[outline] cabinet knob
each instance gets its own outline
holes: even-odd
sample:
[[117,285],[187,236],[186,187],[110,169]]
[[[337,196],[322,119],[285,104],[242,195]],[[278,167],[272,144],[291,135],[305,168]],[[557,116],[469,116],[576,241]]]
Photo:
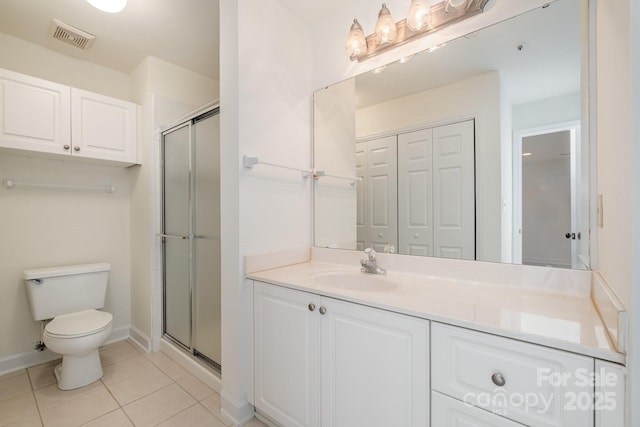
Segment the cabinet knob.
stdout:
[[70,149],[70,145],[69,144],[66,144],[62,147],[66,150],[69,150]]
[[324,306],[321,306],[319,309],[320,314],[323,315],[325,314],[327,310],[326,309]]
[[497,372],[496,371],[491,377],[492,382],[497,386],[501,387],[505,385],[506,383],[506,381],[504,377],[501,373]]
[[309,303],[308,306],[309,311],[314,311],[315,309],[315,304],[311,303]]
[[80,147],[78,146],[74,146],[74,150],[77,152],[80,151]]

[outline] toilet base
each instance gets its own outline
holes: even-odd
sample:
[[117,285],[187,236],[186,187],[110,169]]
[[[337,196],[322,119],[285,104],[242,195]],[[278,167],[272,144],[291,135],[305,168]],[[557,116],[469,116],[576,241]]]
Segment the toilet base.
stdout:
[[70,390],[82,387],[98,380],[103,377],[103,373],[98,348],[79,355],[64,355],[61,363],[54,368],[54,373],[57,380],[58,388],[62,390]]

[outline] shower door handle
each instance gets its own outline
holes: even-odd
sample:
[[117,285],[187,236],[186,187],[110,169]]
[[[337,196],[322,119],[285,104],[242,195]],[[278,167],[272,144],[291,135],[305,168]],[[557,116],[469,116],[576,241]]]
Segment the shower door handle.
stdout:
[[166,234],[161,233],[157,235],[163,238],[171,238],[185,240],[190,240],[194,237],[190,235],[188,236],[180,235],[176,235]]

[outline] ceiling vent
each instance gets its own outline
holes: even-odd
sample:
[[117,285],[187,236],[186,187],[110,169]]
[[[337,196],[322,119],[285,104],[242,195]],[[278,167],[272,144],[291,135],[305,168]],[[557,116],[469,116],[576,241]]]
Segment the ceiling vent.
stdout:
[[73,45],[81,49],[85,50],[89,48],[95,39],[95,36],[72,26],[64,23],[56,19],[53,19],[50,26],[50,33],[53,38],[60,40]]

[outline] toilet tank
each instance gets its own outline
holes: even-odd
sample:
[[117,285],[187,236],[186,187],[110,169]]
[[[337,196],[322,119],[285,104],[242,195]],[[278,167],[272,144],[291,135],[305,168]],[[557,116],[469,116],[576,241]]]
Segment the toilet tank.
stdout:
[[104,306],[110,267],[109,263],[94,263],[90,264],[63,266],[25,270],[24,274],[32,315],[35,320],[41,320],[50,319],[62,314],[66,314],[89,309],[96,309]]

